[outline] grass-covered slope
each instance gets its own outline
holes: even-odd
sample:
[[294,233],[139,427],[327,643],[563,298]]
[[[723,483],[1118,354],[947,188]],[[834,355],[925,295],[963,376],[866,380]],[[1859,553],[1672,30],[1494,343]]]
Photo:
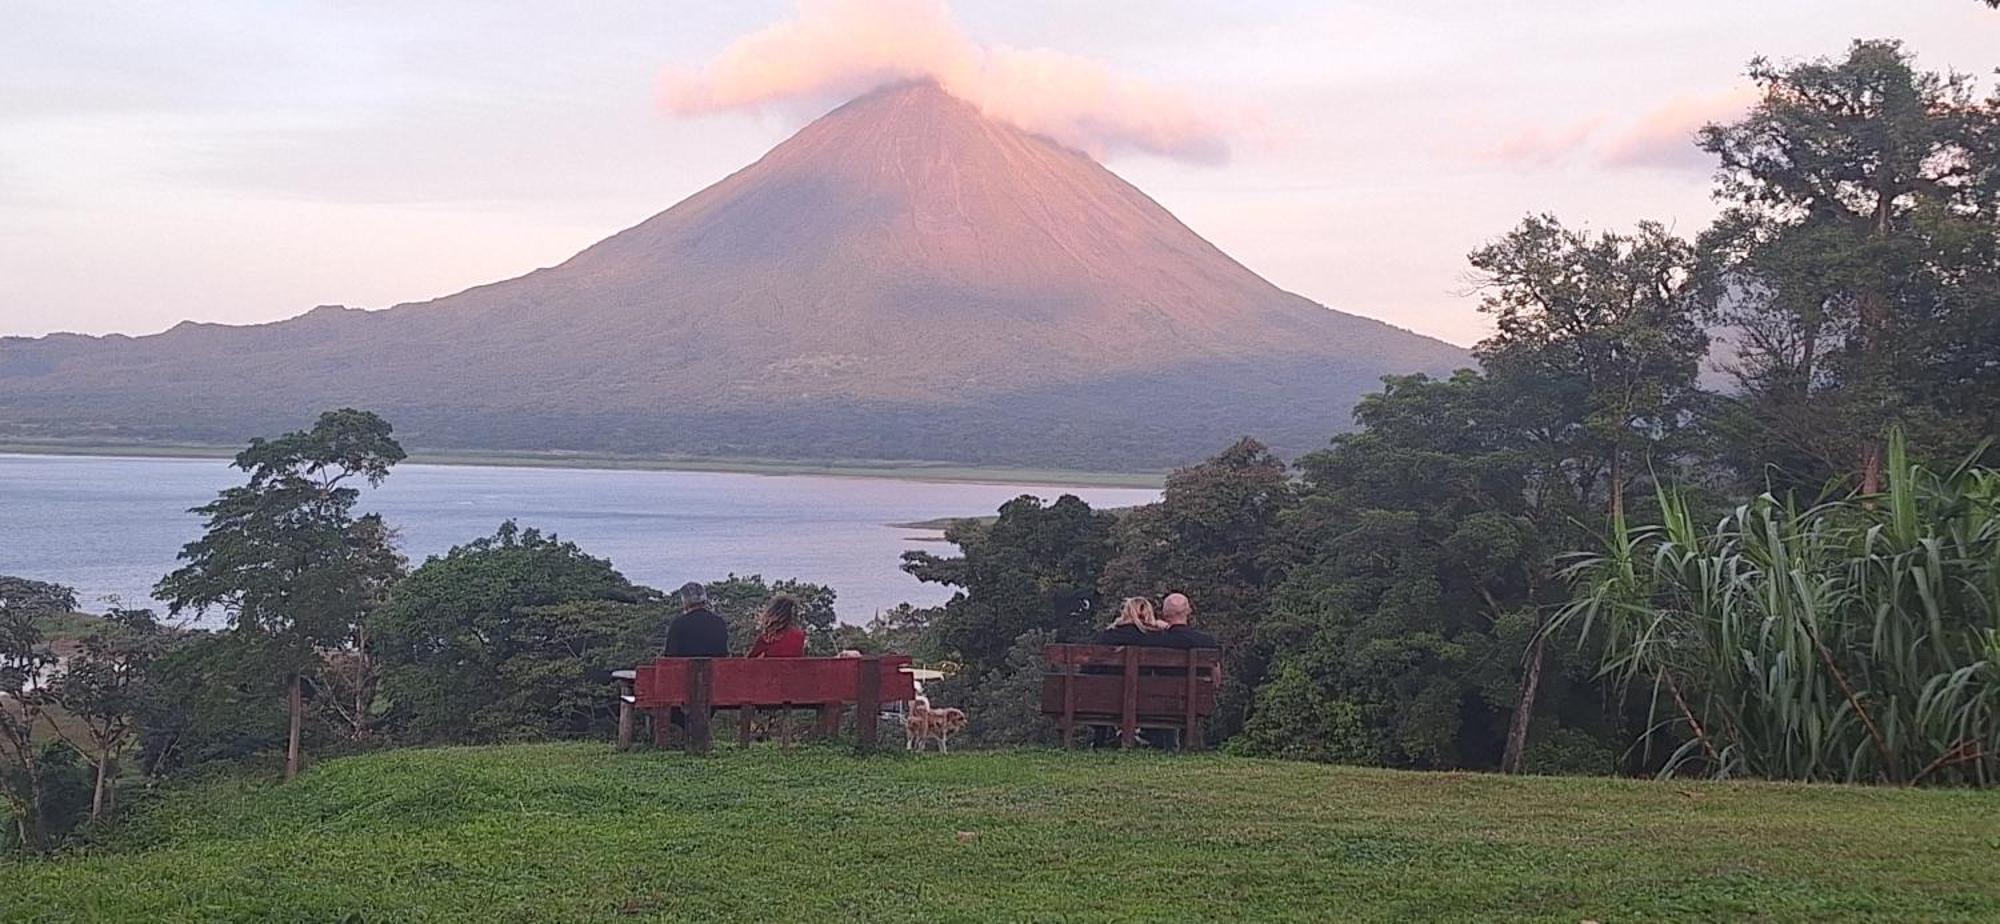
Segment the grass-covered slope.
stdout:
[[1707,920],[1752,915],[1771,920],[1993,920],[2000,914],[2000,793],[1554,779],[1376,771],[1210,757],[990,753],[859,760],[837,751],[724,751],[707,760],[581,744],[392,752],[325,763],[291,786],[221,780],[177,790],[125,825],[105,847],[56,861],[0,866],[0,920],[548,921],[642,919],[703,921],[1294,920]]

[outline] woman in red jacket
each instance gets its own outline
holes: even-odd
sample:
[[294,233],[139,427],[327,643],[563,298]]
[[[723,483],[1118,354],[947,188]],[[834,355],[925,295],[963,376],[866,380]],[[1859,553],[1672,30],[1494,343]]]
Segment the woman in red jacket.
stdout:
[[771,599],[759,617],[757,636],[747,654],[748,658],[802,658],[806,651],[806,632],[799,626],[798,604],[795,598],[786,594],[780,594]]

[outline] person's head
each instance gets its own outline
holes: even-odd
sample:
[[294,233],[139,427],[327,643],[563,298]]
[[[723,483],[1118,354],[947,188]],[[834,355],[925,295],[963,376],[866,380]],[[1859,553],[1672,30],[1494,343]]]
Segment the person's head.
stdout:
[[760,636],[772,636],[796,626],[798,622],[798,604],[796,599],[788,594],[777,594],[770,599],[758,618],[758,631]]
[[706,586],[698,582],[688,582],[680,587],[677,594],[685,611],[709,608],[710,604],[709,592]]
[[1155,609],[1150,600],[1142,597],[1129,597],[1122,601],[1118,614],[1112,626],[1133,625],[1144,631],[1158,631],[1165,628],[1165,624],[1159,621],[1155,614]]
[[1171,593],[1164,598],[1161,613],[1163,621],[1169,625],[1176,626],[1187,625],[1191,620],[1193,611],[1191,601],[1186,595],[1179,593]]

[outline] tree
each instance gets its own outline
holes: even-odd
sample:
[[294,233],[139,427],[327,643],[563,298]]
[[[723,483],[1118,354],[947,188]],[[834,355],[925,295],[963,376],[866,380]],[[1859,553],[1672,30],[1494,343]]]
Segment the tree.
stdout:
[[345,728],[349,742],[364,742],[372,733],[379,716],[377,697],[382,671],[372,638],[376,615],[386,603],[393,587],[407,574],[407,560],[395,547],[396,533],[376,513],[358,517],[349,532],[360,611],[352,621],[351,634],[344,646],[324,654],[321,669],[313,676],[317,697]]
[[[1623,515],[1628,484],[1647,475],[1683,447],[1702,394],[1696,383],[1699,363],[1708,351],[1708,335],[1697,322],[1690,293],[1695,263],[1693,248],[1655,223],[1644,222],[1630,235],[1607,233],[1593,236],[1563,227],[1553,216],[1527,218],[1517,229],[1469,256],[1486,292],[1480,309],[1496,318],[1497,331],[1474,349],[1486,373],[1516,400],[1532,402],[1538,421],[1523,447],[1540,459],[1537,492],[1560,486],[1561,506],[1580,509],[1601,495],[1612,518]],[[1521,768],[1546,654],[1538,633],[1529,647],[1501,766],[1511,772]]]
[[184,565],[160,580],[154,595],[169,602],[170,612],[223,610],[232,631],[254,639],[266,648],[270,664],[279,671],[289,700],[285,779],[293,779],[299,770],[305,677],[320,665],[322,650],[350,643],[375,594],[381,551],[375,544],[386,532],[357,520],[352,512],[360,493],[354,482],[377,486],[405,455],[387,422],[371,412],[346,409],[322,413],[312,428],[270,440],[254,439],[232,464],[249,475],[245,485],[224,489],[215,501],[191,511],[205,517],[205,533],[179,553]]
[[961,523],[946,530],[946,540],[958,546],[961,554],[946,559],[926,552],[905,552],[903,569],[920,580],[961,588],[941,610],[932,624],[940,654],[960,662],[970,678],[981,678],[1004,665],[1009,650],[1023,633],[1039,629],[1052,631],[1059,639],[1072,640],[1087,634],[1094,622],[1098,583],[1114,550],[1111,515],[1093,510],[1074,495],[1064,495],[1050,505],[1031,495],[1008,501],[991,524]]
[[1975,397],[1995,395],[2000,368],[1990,336],[1999,220],[1994,174],[2000,167],[2000,103],[1976,101],[1968,77],[1916,71],[1897,41],[1859,41],[1842,60],[1821,59],[1782,66],[1757,58],[1748,71],[1764,92],[1762,101],[1740,122],[1705,126],[1698,143],[1720,159],[1718,197],[1733,203],[1701,241],[1705,262],[1702,296],[1708,316],[1736,331],[1743,413],[1755,460],[1774,458],[1805,470],[1777,473],[1787,483],[1808,485],[1829,476],[1856,473],[1864,494],[1880,489],[1882,432],[1893,424],[1962,441],[1964,427],[1926,419],[1950,395],[1991,433],[1993,411]]
[[156,665],[172,643],[174,635],[160,624],[153,610],[115,608],[104,617],[104,625],[85,636],[50,684],[50,697],[82,727],[82,740],[59,728],[59,733],[92,763],[93,779],[89,816],[95,822],[110,808],[117,765],[136,737],[137,723],[157,691]]
[[1365,398],[1355,412],[1362,429],[1336,437],[1329,448],[1299,459],[1303,483],[1270,548],[1288,559],[1244,664],[1256,691],[1236,748],[1244,751],[1416,767],[1513,767],[1533,742],[1514,712],[1543,712],[1556,724],[1593,728],[1603,721],[1591,695],[1578,696],[1566,658],[1546,677],[1533,646],[1542,608],[1560,600],[1551,554],[1576,527],[1575,462],[1552,441],[1547,408],[1560,405],[1525,376],[1503,381],[1466,370],[1441,383],[1422,376],[1390,377],[1383,393]]
[[383,670],[383,688],[400,734],[418,741],[484,741],[563,734],[577,728],[575,704],[579,695],[602,698],[609,678],[590,686],[589,671],[628,667],[645,654],[658,652],[668,612],[656,591],[631,583],[606,560],[588,555],[576,545],[509,520],[493,533],[429,558],[396,587],[373,621],[373,638]]
[[1700,394],[1695,381],[1709,341],[1695,316],[1689,290],[1695,261],[1692,248],[1656,223],[1644,222],[1630,235],[1606,233],[1595,236],[1565,228],[1552,215],[1529,217],[1518,228],[1469,256],[1486,292],[1480,310],[1494,316],[1498,330],[1473,351],[1491,378],[1522,381],[1529,393],[1549,396],[1543,434],[1548,448],[1573,459],[1574,495],[1604,495],[1613,514],[1622,510],[1628,482],[1686,427]]
[[75,593],[65,586],[0,575],[0,758],[5,760],[0,788],[16,824],[16,841],[29,851],[44,851],[51,841],[42,745],[35,732],[44,721],[50,701],[46,684],[47,675],[58,660],[43,639],[38,622],[45,618],[67,614],[75,609]]

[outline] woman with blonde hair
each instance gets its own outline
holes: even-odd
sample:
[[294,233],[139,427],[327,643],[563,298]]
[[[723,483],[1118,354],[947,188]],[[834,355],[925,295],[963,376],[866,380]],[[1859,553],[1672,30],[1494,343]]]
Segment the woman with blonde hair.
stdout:
[[1117,616],[1110,626],[1097,633],[1093,643],[1104,645],[1171,645],[1165,634],[1168,624],[1157,617],[1154,606],[1149,599],[1142,597],[1129,597],[1122,601]]
[[771,599],[759,617],[757,635],[747,655],[750,658],[796,658],[805,656],[807,640],[805,631],[799,624],[798,601],[788,594],[778,594]]

